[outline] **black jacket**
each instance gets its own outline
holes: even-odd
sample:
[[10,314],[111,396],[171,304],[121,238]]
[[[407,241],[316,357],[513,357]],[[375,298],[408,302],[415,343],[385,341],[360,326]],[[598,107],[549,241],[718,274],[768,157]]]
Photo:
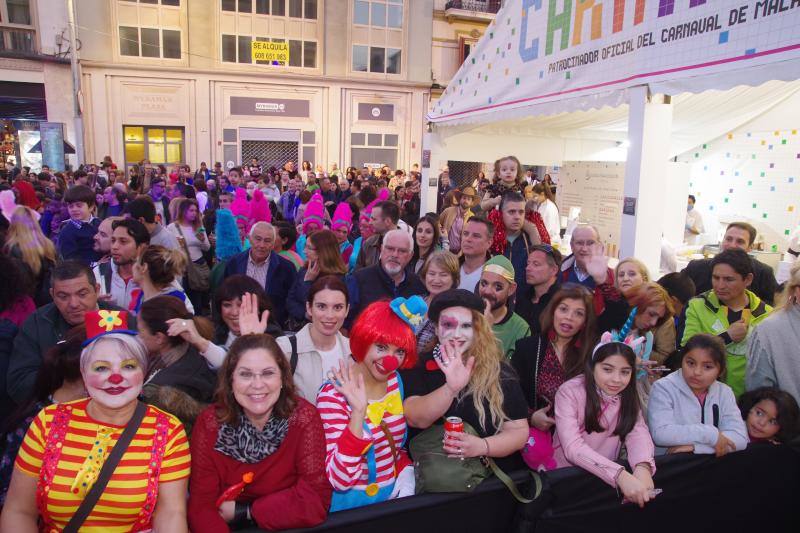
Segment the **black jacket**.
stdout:
[[529,324],[532,335],[536,335],[541,331],[540,316],[551,300],[560,287],[559,281],[557,278],[545,294],[544,293],[536,304],[532,302],[534,291],[533,287],[528,286],[528,290],[524,297],[517,300],[514,311],[525,320]]
[[379,262],[375,265],[357,270],[346,278],[350,301],[350,313],[346,324],[348,328],[361,311],[371,303],[381,300],[390,300],[400,296],[408,298],[414,295],[423,295],[427,292],[423,283],[410,268],[406,268],[404,280],[397,286],[394,281],[384,270]]
[[538,374],[542,367],[546,350],[549,341],[540,334],[535,335],[521,339],[516,342],[515,350],[510,363],[517,373],[522,391],[530,410],[538,410],[546,404],[537,395]]
[[[38,309],[26,319],[14,341],[14,350],[9,361],[7,380],[7,389],[9,395],[17,405],[24,405],[32,395],[37,373],[42,363],[44,353],[62,339],[71,327],[64,319],[53,302]],[[122,309],[114,305],[101,301],[98,304],[99,309],[118,310]],[[130,329],[136,330],[135,317],[129,315],[128,320]]]
[[[291,262],[275,253],[270,253],[265,290],[272,304],[276,321],[281,325],[285,323],[287,316],[286,303],[289,291],[294,283],[297,272]],[[247,274],[247,269],[249,257],[249,249],[230,257],[225,266],[224,277],[236,274]]]
[[[771,267],[751,257],[753,268],[753,282],[748,289],[754,293],[763,301],[770,305],[774,303],[775,295],[778,290],[778,285]],[[690,262],[682,272],[690,277],[694,283],[696,288],[695,295],[698,296],[712,289],[711,277],[712,271],[711,263],[713,259],[698,259]]]

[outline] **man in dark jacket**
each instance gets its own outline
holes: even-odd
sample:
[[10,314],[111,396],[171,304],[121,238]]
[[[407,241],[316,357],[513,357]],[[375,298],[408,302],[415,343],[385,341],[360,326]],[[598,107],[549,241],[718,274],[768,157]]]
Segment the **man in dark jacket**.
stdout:
[[384,238],[379,262],[375,265],[357,270],[346,278],[350,301],[350,313],[346,322],[347,328],[361,311],[371,303],[381,300],[390,300],[399,296],[407,298],[413,295],[423,295],[426,291],[423,283],[411,270],[407,268],[413,254],[413,242],[409,233],[400,229],[395,229],[387,233]]
[[[774,303],[775,295],[778,290],[778,285],[772,268],[752,257],[753,270],[753,280],[748,289],[769,305]],[[749,253],[757,235],[757,230],[750,224],[743,222],[734,222],[729,224],[720,247],[722,251],[739,249]],[[690,277],[695,284],[696,296],[712,289],[711,282],[712,269],[711,265],[712,259],[692,260],[682,272]]]
[[224,277],[236,274],[244,274],[254,279],[263,286],[272,304],[274,317],[279,324],[284,325],[287,318],[286,303],[289,291],[294,282],[297,272],[291,262],[272,252],[276,237],[276,230],[271,224],[264,222],[258,222],[251,228],[249,236],[251,245],[250,250],[242,252],[231,257],[225,266]]
[[560,286],[559,276],[562,257],[559,251],[554,249],[549,245],[535,245],[529,251],[525,275],[527,291],[524,297],[517,299],[515,310],[530,326],[532,335],[538,334],[541,329],[539,318],[542,312],[549,303],[553,296]]
[[[84,324],[84,317],[86,312],[99,309],[122,310],[117,306],[98,300],[99,286],[92,271],[88,266],[77,261],[64,261],[52,269],[51,278],[53,302],[37,309],[23,324],[14,342],[14,350],[9,361],[7,380],[8,394],[17,405],[21,405],[28,401],[33,391],[37,373],[42,362],[44,353],[61,340],[72,327]],[[129,322],[130,328],[135,328],[135,322],[131,316]]]

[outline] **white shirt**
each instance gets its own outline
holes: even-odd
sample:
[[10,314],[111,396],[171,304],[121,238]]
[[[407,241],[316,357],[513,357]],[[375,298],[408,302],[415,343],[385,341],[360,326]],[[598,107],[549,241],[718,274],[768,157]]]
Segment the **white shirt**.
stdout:
[[687,228],[693,227],[701,234],[705,232],[702,216],[695,207],[692,211],[687,211],[686,220],[686,226],[684,238],[687,244],[695,244],[699,235],[692,234]]
[[469,291],[473,293],[480,279],[482,272],[483,266],[479,267],[474,272],[467,274],[465,271],[463,264],[460,269],[460,283],[458,287],[460,289],[464,289]]
[[332,367],[339,368],[339,363],[343,358],[342,349],[337,341],[333,349],[326,351],[316,348],[322,360],[323,381],[328,372]]
[[167,225],[167,229],[177,238],[181,237],[181,232],[185,240],[190,254],[190,260],[194,262],[202,258],[204,251],[208,251],[210,248],[210,244],[208,238],[206,238],[202,241],[198,238],[194,229],[190,226],[181,226],[179,230],[177,221]]
[[536,207],[537,212],[541,215],[546,229],[548,232],[552,243],[555,244],[560,242],[560,230],[561,228],[559,212],[557,207],[551,200],[547,199]]

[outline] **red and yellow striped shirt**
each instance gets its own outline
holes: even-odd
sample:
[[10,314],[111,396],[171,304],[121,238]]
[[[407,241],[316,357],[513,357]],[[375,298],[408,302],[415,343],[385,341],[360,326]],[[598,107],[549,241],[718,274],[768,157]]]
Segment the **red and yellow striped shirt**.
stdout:
[[[90,532],[125,532],[149,529],[158,483],[173,481],[189,477],[190,459],[188,442],[183,426],[177,418],[152,406],[148,406],[147,412],[136,434],[116,468],[101,497],[80,530]],[[53,429],[59,403],[43,408],[32,422],[21,446],[15,464],[24,473],[39,478],[48,461],[57,460],[53,466],[53,478],[47,484],[40,479],[39,511],[47,529],[61,531],[78,508],[85,493],[72,488],[77,475],[87,457],[103,433],[111,432],[106,456],[120,436],[125,427],[99,423],[90,417],[86,410],[89,398],[62,404],[68,411],[68,421],[64,438],[54,443],[60,454],[46,453],[49,432]],[[166,443],[161,447],[158,440],[159,426]],[[156,483],[152,483],[154,465],[158,469]],[[145,510],[149,491],[150,508]]]

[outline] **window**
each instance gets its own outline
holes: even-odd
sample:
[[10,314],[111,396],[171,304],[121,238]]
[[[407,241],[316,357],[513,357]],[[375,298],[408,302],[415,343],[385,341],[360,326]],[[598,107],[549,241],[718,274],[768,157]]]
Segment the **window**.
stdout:
[[386,73],[391,74],[399,74],[401,69],[401,50],[390,48],[386,50]]
[[121,55],[130,56],[139,56],[139,43],[138,28],[130,27],[120,26],[119,30],[120,36],[120,51]]
[[163,56],[166,58],[177,59],[181,59],[181,51],[180,32],[175,30],[162,30],[163,48],[164,49]]
[[[144,0],[138,0],[138,2],[144,4],[160,4],[166,6],[180,6],[180,0],[159,0]],[[124,0],[129,2],[136,3],[137,0]]]
[[184,129],[177,127],[124,126],[124,149],[126,166],[133,165],[144,159],[149,159],[152,164],[170,164],[183,162]]
[[[286,8],[287,0],[220,0],[222,11],[245,13],[253,13],[263,15],[269,15],[283,17],[287,15]],[[316,21],[318,12],[318,0],[288,0],[289,4],[289,9],[288,16],[295,18],[303,18]]]
[[142,50],[142,57],[153,57],[157,58],[160,56],[159,33],[159,29],[145,28],[141,28],[140,30]]
[[385,72],[385,49],[380,47],[370,47],[370,72]]
[[361,25],[370,25],[376,27],[386,27],[394,29],[402,29],[403,25],[403,0],[353,0],[353,23]]
[[354,0],[354,24],[369,25],[369,4],[367,1],[359,0]]
[[126,56],[172,59],[181,59],[181,32],[177,30],[160,30],[156,28],[142,28],[119,26],[120,54]]
[[31,13],[30,0],[0,0],[0,52],[7,51],[36,55],[36,31]]
[[[249,36],[222,35],[222,62],[252,63],[251,44],[253,38]],[[290,57],[288,67],[316,68],[317,43],[313,41],[289,40],[289,49]],[[286,39],[278,38],[255,37],[255,41],[268,42],[280,42],[285,43]],[[257,60],[255,64],[281,66],[276,62]]]
[[353,51],[352,70],[355,72],[367,72],[393,74],[400,74],[401,70],[401,50],[392,48],[387,49],[382,47],[370,47],[362,45],[353,45]]
[[353,61],[352,70],[356,72],[368,72],[367,56],[368,58],[368,46],[354,45],[353,48]]
[[303,44],[303,67],[308,68],[316,68],[316,61],[317,43],[312,41],[305,41]]
[[252,38],[248,36],[238,36],[237,40],[238,46],[238,63],[251,63],[252,61],[251,46]]
[[236,37],[232,35],[222,35],[222,61],[227,62],[236,62]]

